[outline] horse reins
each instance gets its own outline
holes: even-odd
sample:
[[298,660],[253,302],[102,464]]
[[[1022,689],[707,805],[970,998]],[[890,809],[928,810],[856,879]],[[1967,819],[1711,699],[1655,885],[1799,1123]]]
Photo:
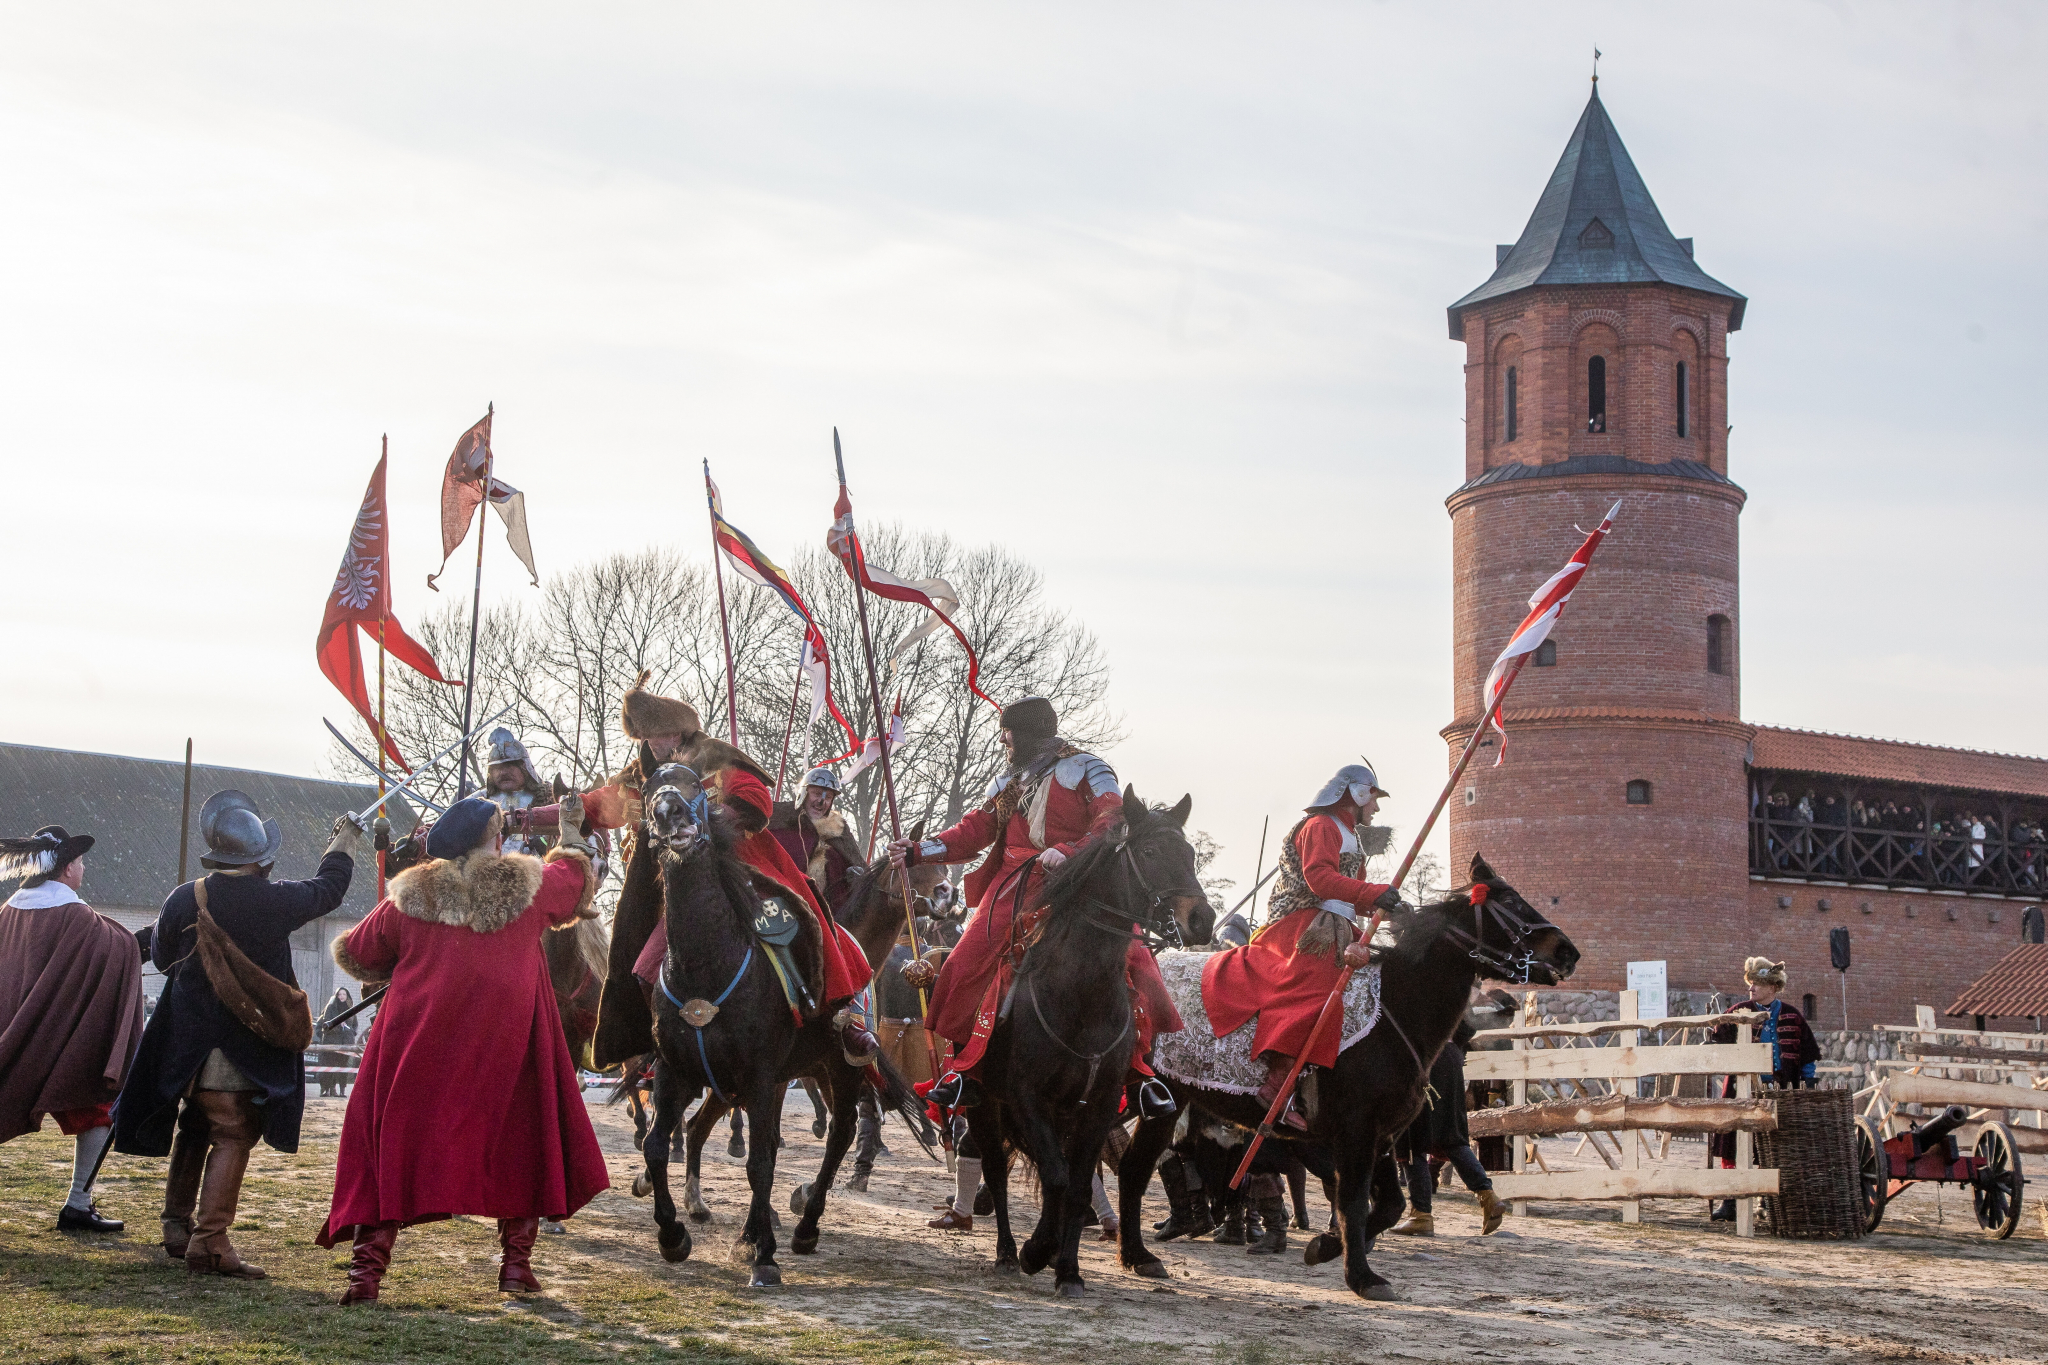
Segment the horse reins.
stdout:
[[[1496,979],[1527,984],[1535,959],[1533,952],[1521,946],[1525,939],[1532,937],[1543,928],[1555,928],[1546,921],[1539,926],[1526,925],[1492,897],[1487,882],[1478,882],[1468,889],[1467,895],[1473,908],[1474,924],[1469,934],[1461,925],[1446,924],[1444,933],[1454,941],[1469,947],[1469,957],[1483,968],[1494,969],[1491,973]],[[1485,924],[1490,917],[1508,935],[1509,943],[1506,950],[1492,948],[1485,943]],[[1519,955],[1508,956],[1518,949]]]

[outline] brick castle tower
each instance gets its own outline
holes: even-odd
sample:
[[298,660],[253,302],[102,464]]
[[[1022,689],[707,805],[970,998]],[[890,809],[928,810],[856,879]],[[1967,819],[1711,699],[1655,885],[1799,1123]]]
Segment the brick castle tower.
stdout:
[[1485,674],[1541,585],[1617,498],[1621,513],[1547,646],[1524,670],[1508,697],[1509,759],[1498,769],[1489,739],[1448,808],[1453,879],[1477,851],[1572,935],[1586,955],[1574,987],[1621,988],[1629,959],[1669,959],[1673,989],[1693,986],[1704,965],[1741,952],[1749,895],[1745,751],[1752,731],[1739,712],[1738,517],[1747,495],[1727,477],[1727,334],[1740,327],[1746,300],[1695,264],[1691,240],[1673,237],[1602,105],[1596,88],[1518,242],[1499,248],[1492,278],[1448,308],[1450,337],[1466,344],[1465,482],[1446,500],[1453,524],[1455,720],[1442,731],[1454,757],[1472,733]]

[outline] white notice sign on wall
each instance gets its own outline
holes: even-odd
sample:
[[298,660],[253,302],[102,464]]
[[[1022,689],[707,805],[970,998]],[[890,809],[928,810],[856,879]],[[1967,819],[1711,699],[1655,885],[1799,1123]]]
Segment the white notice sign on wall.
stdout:
[[1667,963],[1662,960],[1643,962],[1631,962],[1627,964],[1627,987],[1638,993],[1639,1017],[1649,1019],[1668,1017],[1667,998]]

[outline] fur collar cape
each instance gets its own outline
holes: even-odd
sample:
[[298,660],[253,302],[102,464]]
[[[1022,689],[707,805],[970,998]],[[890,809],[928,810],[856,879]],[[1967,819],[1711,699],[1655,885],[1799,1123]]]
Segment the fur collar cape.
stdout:
[[571,858],[582,865],[586,882],[579,915],[587,913],[595,889],[588,858],[576,850],[554,849],[543,859],[520,853],[501,853],[480,849],[456,859],[430,861],[406,870],[389,883],[388,895],[400,912],[423,922],[464,927],[482,935],[502,931],[531,905],[541,885],[545,864]]

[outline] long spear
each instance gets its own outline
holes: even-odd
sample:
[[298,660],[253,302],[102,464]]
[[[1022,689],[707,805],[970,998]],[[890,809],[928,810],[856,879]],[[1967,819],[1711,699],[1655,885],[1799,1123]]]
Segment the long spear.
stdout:
[[[487,531],[484,506],[489,500],[494,459],[494,443],[487,440],[481,486],[483,491],[477,510],[478,542],[472,610],[472,627],[470,635],[461,733],[466,737],[471,734],[471,718],[477,678],[475,664],[478,645],[482,572]],[[457,800],[468,795],[470,767],[473,757],[465,742],[459,771]],[[494,418],[494,402],[487,405],[487,422]],[[478,771],[478,785],[482,786],[482,772]]]
[[[1619,509],[1618,501],[1563,569],[1540,587],[1530,600],[1531,611],[1511,639],[1488,679],[1489,704],[1474,728],[1450,776],[1393,877],[1391,887],[1397,890],[1409,873],[1423,845],[1490,725],[1496,722],[1507,692],[1542,639],[1546,637]],[[1320,1012],[1301,1055],[1290,1060],[1287,1077],[1250,1142],[1229,1186],[1234,1189],[1241,1185],[1263,1140],[1275,1134],[1275,1125],[1291,1099],[1304,1062],[1343,1011],[1343,999],[1355,969],[1346,964]],[[1358,941],[1371,944],[1385,913],[1376,907],[1370,923]]]
[[[900,816],[893,781],[887,722],[883,712],[871,632],[865,604],[866,590],[861,571],[864,559],[857,535],[853,533],[850,508],[848,514],[848,552],[851,557],[856,600],[868,677],[885,795],[893,841],[901,840]],[[923,955],[916,931],[914,900],[905,868],[899,873],[903,893],[907,931],[914,960]],[[929,1028],[923,1030],[934,1079],[942,1072],[936,1042]],[[836,471],[843,492],[846,480],[839,435],[835,425],[833,435]],[[921,985],[918,990],[921,1015],[929,1016],[928,991]],[[951,1139],[949,1131],[943,1138],[950,1151]]]
[[739,743],[737,724],[736,677],[722,573],[722,558],[717,536],[718,513],[716,492],[712,483],[707,458],[703,461],[709,522],[712,535],[712,553],[720,613],[727,679],[729,734],[731,742],[736,749]]
[[778,770],[775,787],[770,802],[780,802],[784,781],[787,773],[787,765],[795,718],[799,704],[804,676],[802,646],[800,646],[800,654]]
[[[377,632],[378,648],[378,714],[377,723],[379,796],[383,796],[386,786],[388,732],[386,728],[385,659],[385,623],[388,613],[380,613]],[[386,888],[386,848],[379,846],[374,849],[376,864],[376,896],[379,903],[384,899]],[[388,457],[388,432],[382,436],[380,463]]]

